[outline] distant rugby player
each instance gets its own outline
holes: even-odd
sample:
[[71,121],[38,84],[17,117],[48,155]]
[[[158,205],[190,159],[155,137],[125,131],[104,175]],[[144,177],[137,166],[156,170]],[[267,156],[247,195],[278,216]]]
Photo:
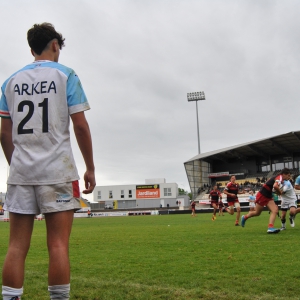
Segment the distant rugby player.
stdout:
[[216,218],[216,212],[217,214],[219,200],[223,199],[222,198],[222,196],[216,184],[211,192],[210,190],[209,197],[210,200],[212,208],[214,209],[212,219],[213,222]]
[[290,176],[290,170],[286,168],[283,168],[280,174],[272,177],[265,183],[257,194],[255,203],[256,203],[255,211],[250,211],[247,215],[243,215],[241,219],[241,224],[244,228],[246,220],[250,218],[259,216],[263,210],[264,206],[267,206],[271,212],[270,215],[268,228],[267,233],[276,233],[280,232],[280,229],[274,228],[274,223],[278,212],[278,208],[274,201],[272,197],[273,188],[278,195],[282,195],[282,192],[280,188],[284,180],[288,180]]
[[[296,178],[294,188],[296,190],[300,190],[300,175]],[[300,208],[296,208],[294,217],[294,219],[296,215],[300,212]]]
[[291,227],[294,227],[295,225],[294,219],[296,211],[297,205],[297,198],[295,193],[294,188],[289,180],[284,180],[283,192],[281,196],[282,199],[281,204],[281,210],[282,212],[281,217],[281,221],[282,225],[281,230],[285,230],[286,228],[286,224],[285,226],[286,220],[286,214],[289,209],[290,212],[289,219]]
[[226,209],[227,212],[232,215],[234,214],[234,206],[236,209],[236,217],[235,226],[239,226],[240,210],[241,212],[240,205],[237,194],[242,194],[246,193],[244,191],[240,191],[240,187],[238,183],[236,183],[236,178],[233,174],[230,178],[230,181],[226,186],[224,190],[224,192],[227,196],[227,200],[228,206]]
[[193,200],[190,205],[191,205],[192,212],[191,216],[194,217],[196,216],[195,210],[196,202]]

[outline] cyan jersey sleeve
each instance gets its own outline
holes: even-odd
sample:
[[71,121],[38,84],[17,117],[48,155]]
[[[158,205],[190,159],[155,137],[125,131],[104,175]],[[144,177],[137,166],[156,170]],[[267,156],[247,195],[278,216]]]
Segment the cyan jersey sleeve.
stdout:
[[2,93],[0,100],[0,117],[5,118],[10,118],[10,116],[7,104],[5,93],[5,88],[6,84],[4,84],[1,89]]
[[296,185],[300,185],[300,177],[299,175],[296,179],[295,184]]
[[69,113],[70,115],[78,112],[84,111],[90,109],[90,107],[86,96],[80,81],[74,70],[58,63],[50,62],[48,66],[56,68],[63,72],[67,78],[66,87],[67,104],[69,109]]
[[285,180],[283,186],[282,190],[284,193],[290,191],[292,191],[294,189],[293,186],[289,180]]
[[284,186],[286,186],[286,189],[290,189],[292,186],[289,180],[285,180],[284,182]]
[[78,77],[73,70],[72,70],[68,77],[67,86],[67,101],[69,109],[69,113],[71,114],[83,111],[90,109],[89,102],[88,104],[87,98],[83,89],[80,81]]

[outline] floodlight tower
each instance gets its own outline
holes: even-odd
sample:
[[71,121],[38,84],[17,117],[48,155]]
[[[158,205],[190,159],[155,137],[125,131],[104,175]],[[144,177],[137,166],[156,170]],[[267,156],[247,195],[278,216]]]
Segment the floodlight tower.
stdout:
[[203,91],[199,92],[197,92],[187,93],[187,98],[188,102],[195,101],[196,103],[196,109],[197,125],[198,143],[198,154],[200,154],[200,140],[199,129],[198,112],[198,107],[197,102],[200,100],[205,100],[205,95]]

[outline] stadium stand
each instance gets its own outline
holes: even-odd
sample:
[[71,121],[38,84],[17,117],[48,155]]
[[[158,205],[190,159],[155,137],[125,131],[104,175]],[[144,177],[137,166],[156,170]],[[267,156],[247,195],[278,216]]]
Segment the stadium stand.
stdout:
[[220,190],[222,191],[229,180],[230,176],[234,174],[238,183],[244,188],[249,188],[258,190],[265,181],[270,177],[278,174],[284,168],[290,168],[293,182],[300,173],[300,131],[291,132],[234,146],[199,154],[184,163],[185,168],[191,191],[193,195],[193,199],[199,199],[203,193],[207,195],[214,184],[218,184]]

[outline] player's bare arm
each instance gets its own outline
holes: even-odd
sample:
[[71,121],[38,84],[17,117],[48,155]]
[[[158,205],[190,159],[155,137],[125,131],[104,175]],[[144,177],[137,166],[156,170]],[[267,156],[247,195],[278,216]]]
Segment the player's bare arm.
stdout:
[[279,187],[278,182],[275,182],[273,186],[273,187],[278,195],[282,195],[282,193]]
[[9,165],[10,165],[12,154],[14,150],[14,146],[12,142],[12,120],[9,118],[1,118],[1,145],[7,161]]
[[84,175],[85,187],[87,189],[82,192],[87,194],[92,192],[96,186],[95,175],[94,171],[95,171],[94,163],[93,158],[92,141],[89,126],[85,116],[84,112],[81,112],[70,115],[73,123],[74,131],[77,141],[85,162],[86,167],[86,171]]

